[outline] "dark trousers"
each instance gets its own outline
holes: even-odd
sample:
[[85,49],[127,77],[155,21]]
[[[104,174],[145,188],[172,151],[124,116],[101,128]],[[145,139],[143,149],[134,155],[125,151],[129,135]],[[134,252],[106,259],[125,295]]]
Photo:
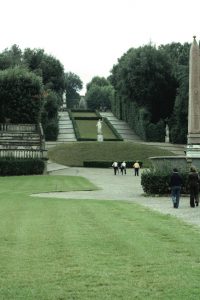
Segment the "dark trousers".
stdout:
[[118,167],[114,167],[114,175],[116,175],[118,171]]
[[179,186],[172,186],[171,191],[172,200],[174,208],[178,208],[179,206],[180,195],[181,187]]
[[123,176],[123,173],[126,174],[126,168],[122,167],[121,168],[121,172]]
[[135,168],[135,176],[139,176],[139,168]]
[[199,186],[193,186],[195,187],[190,187],[190,205],[191,207],[195,207],[195,203],[197,207],[199,203]]

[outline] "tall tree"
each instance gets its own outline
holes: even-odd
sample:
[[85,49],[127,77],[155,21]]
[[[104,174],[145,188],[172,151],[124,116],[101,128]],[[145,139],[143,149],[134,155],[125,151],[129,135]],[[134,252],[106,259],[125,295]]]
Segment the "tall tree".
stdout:
[[108,79],[101,77],[96,76],[92,78],[92,80],[87,85],[87,91],[85,97],[87,104],[88,108],[93,109],[101,109],[99,110],[106,109],[110,109],[111,107],[111,103],[113,102],[114,94],[114,90]]
[[164,119],[170,116],[173,108],[176,92],[177,82],[172,72],[172,66],[168,61],[165,54],[161,51],[157,50],[154,46],[150,45],[144,46],[136,49],[132,48],[120,58],[117,65],[113,67],[111,79],[116,91],[124,101],[134,101],[140,106],[146,107],[151,114],[151,122],[156,123],[162,118]]
[[21,50],[18,46],[14,44],[10,49],[7,49],[7,48],[1,53],[0,54],[0,70],[4,70],[8,68],[10,68],[16,66],[23,65],[22,55],[22,51]]
[[4,122],[6,118],[10,119],[12,123],[37,123],[40,119],[41,112],[43,104],[43,87],[41,78],[40,78],[33,73],[19,67],[16,67],[0,71],[0,122]]
[[24,61],[27,66],[30,70],[34,72],[38,75],[42,77],[43,81],[44,87],[46,90],[50,89],[56,92],[61,96],[64,90],[64,68],[60,61],[53,57],[53,56],[45,54],[43,49],[32,49],[28,48],[24,50]]
[[65,90],[67,105],[68,108],[72,108],[77,106],[79,101],[81,97],[79,93],[83,86],[83,84],[79,76],[71,72],[67,72],[69,73],[65,73]]

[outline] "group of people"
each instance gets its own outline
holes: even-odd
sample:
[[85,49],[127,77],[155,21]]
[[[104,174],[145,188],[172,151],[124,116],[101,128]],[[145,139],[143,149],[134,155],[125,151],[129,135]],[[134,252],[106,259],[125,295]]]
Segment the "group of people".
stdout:
[[[126,162],[124,161],[120,163],[116,161],[114,161],[112,165],[114,171],[114,175],[120,174],[121,172],[122,176],[124,173],[126,176]],[[139,173],[140,165],[138,161],[136,161],[133,165],[135,176],[139,176]]]
[[[187,183],[187,187],[189,191],[190,195],[190,207],[194,208],[194,207],[199,205],[199,194],[200,178],[198,173],[195,167],[193,166],[191,166],[190,171],[188,177]],[[172,173],[170,182],[171,190],[171,195],[174,209],[179,207],[179,203],[180,197],[181,187],[183,183],[183,180],[181,176],[176,168],[174,168]]]

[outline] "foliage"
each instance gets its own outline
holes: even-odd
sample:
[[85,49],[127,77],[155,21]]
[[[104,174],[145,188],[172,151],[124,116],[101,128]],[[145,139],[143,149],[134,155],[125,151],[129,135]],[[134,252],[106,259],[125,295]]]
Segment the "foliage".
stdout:
[[42,77],[43,82],[45,90],[46,90],[50,89],[59,94],[62,95],[64,88],[64,68],[60,61],[55,58],[52,56],[45,53],[43,49],[32,49],[28,48],[24,50],[23,59],[24,57],[24,62],[30,70],[34,72],[38,75]]
[[78,91],[82,89],[83,85],[83,84],[79,76],[71,72],[67,72],[69,73],[65,73],[65,89],[67,105],[68,108],[73,108],[77,107],[80,99],[81,98],[78,92]]
[[58,95],[54,92],[50,90],[49,90],[45,92],[44,97],[44,105],[42,115],[42,123],[45,136],[45,139],[48,141],[53,141],[57,140],[58,132],[59,134],[58,117],[59,99]]
[[[145,170],[141,175],[141,184],[143,189],[145,193],[155,195],[155,194],[159,195],[168,194],[170,193],[170,180],[172,172],[171,169],[170,171],[167,167],[162,169],[153,169]],[[181,171],[180,174],[182,176],[183,180],[182,193],[188,193],[187,188],[187,179],[188,175],[187,172],[186,172]]]
[[3,71],[0,71],[0,122],[4,122],[5,118],[9,118],[12,123],[37,123],[40,119],[40,115],[42,107],[43,98],[42,95],[43,91],[43,87],[41,78],[30,72],[25,69],[18,67],[14,67],[16,68],[7,69]]
[[[165,135],[164,126],[160,124],[168,123],[170,131],[170,140],[174,143],[186,143],[187,135],[188,94],[188,78],[189,70],[188,66],[189,60],[189,52],[190,44],[171,43],[166,45],[160,45],[157,49],[150,44],[142,47],[129,49],[118,61],[118,64],[114,65],[109,79],[112,83],[115,89],[115,97],[111,108],[118,118],[125,120],[135,131],[139,135],[145,140],[152,141],[163,141]],[[148,122],[142,120],[139,113],[142,109],[147,111],[148,117]],[[139,123],[134,121],[139,119]]]
[[108,86],[110,84],[108,80],[107,79],[103,77],[102,77],[97,76],[93,77],[91,81],[88,84],[87,82],[86,88],[88,92],[92,86],[95,85],[101,87]]
[[0,161],[0,176],[12,176],[38,174],[43,174],[45,168],[45,164],[44,160],[38,159],[23,159],[5,158],[1,158]]
[[134,48],[129,49],[119,60],[118,64],[113,67],[110,79],[113,84],[116,91],[125,101],[134,101],[140,106],[145,106],[151,114],[151,122],[156,123],[162,118],[164,119],[170,116],[172,111],[176,92],[177,83],[172,73],[172,65],[168,62],[167,57],[163,52],[158,50],[150,44],[136,49]]
[[169,121],[170,129],[170,140],[174,143],[186,144],[187,140],[188,124],[188,109],[189,89],[188,91],[189,83],[189,70],[188,66],[183,66],[179,68],[179,72],[177,76],[178,76],[180,84],[179,83],[179,88],[177,91],[177,96],[176,98],[173,112]]
[[47,121],[43,126],[43,128],[45,136],[45,140],[48,141],[56,141],[57,139],[58,134],[59,132],[58,119],[56,118],[52,119],[47,120]]
[[22,57],[22,52],[20,48],[16,45],[13,45],[10,49],[6,49],[1,53],[0,54],[0,70],[4,70],[12,67],[19,66],[23,66]]
[[94,77],[91,81],[91,82],[87,84],[87,91],[85,97],[85,98],[87,102],[87,107],[90,109],[97,109],[101,110],[110,109],[111,107],[111,103],[113,102],[114,94],[114,90],[112,86],[108,80],[103,77]]
[[174,73],[178,83],[177,95],[175,101],[173,112],[169,119],[170,135],[170,140],[174,143],[180,143],[185,144],[187,140],[188,109],[189,89],[189,57],[190,43],[184,43],[183,45],[179,43],[171,43],[173,44],[161,45],[160,49],[166,53],[173,66],[173,73]]
[[146,137],[148,141],[164,142],[165,140],[165,122],[161,119],[160,121],[156,123],[157,124],[151,123],[147,124],[146,131]]

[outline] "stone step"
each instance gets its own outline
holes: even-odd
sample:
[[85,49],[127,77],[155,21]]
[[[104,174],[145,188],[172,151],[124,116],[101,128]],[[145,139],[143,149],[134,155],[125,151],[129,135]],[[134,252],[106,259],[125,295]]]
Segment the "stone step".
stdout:
[[107,118],[112,125],[114,127],[124,140],[133,141],[138,141],[136,142],[142,141],[140,137],[135,134],[134,130],[130,128],[130,127],[125,121],[117,119],[112,113],[113,112],[101,112],[101,116]]
[[73,128],[73,126],[71,125],[65,125],[67,126],[62,125],[64,126],[59,126],[59,131],[62,130],[74,129]]

